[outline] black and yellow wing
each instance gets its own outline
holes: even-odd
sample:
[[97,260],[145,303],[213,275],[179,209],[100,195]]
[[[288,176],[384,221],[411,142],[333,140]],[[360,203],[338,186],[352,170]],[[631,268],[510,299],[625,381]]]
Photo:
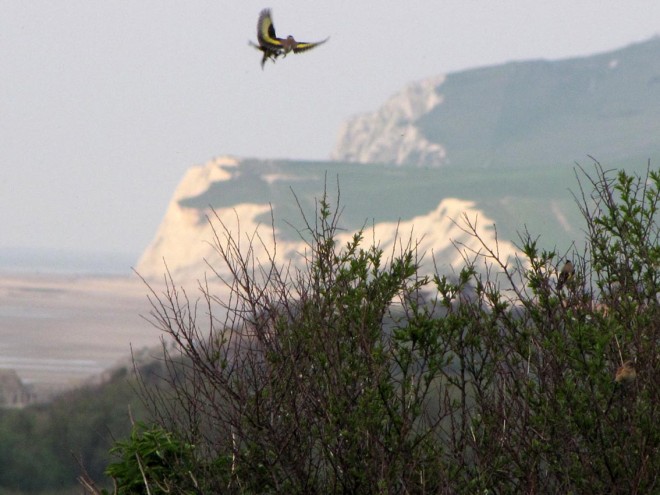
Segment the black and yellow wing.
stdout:
[[274,26],[272,21],[272,17],[270,9],[263,9],[259,15],[257,29],[257,38],[260,46],[275,51],[282,49],[281,39],[277,38]]
[[317,42],[299,42],[294,46],[293,51],[295,53],[303,52],[309,50],[318,46],[326,42],[329,38],[325,38],[327,39]]

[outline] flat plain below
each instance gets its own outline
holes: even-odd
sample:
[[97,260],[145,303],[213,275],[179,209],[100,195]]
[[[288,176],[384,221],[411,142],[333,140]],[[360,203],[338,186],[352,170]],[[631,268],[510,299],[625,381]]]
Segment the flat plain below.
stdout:
[[145,349],[156,348],[160,342],[160,332],[142,317],[148,315],[151,308],[147,296],[149,289],[138,277],[95,277],[60,275],[13,275],[1,274],[0,279],[0,370],[15,370],[22,382],[42,392],[54,392],[88,382],[119,363],[130,363],[131,349],[141,352]]

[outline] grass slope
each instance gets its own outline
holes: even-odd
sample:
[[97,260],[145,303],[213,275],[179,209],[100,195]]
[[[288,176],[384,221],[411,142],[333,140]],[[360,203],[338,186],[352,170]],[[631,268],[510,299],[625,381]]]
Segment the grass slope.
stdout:
[[[574,166],[560,166],[494,169],[458,168],[412,168],[373,164],[359,165],[349,163],[273,160],[269,161],[245,160],[238,167],[226,169],[233,175],[229,180],[214,182],[205,193],[181,201],[183,206],[198,208],[228,208],[241,203],[272,204],[276,224],[284,238],[297,238],[296,228],[304,228],[294,193],[310,221],[314,218],[315,199],[321,196],[325,187],[334,202],[338,186],[342,208],[341,227],[351,230],[376,222],[407,220],[433,210],[445,197],[474,201],[476,206],[495,220],[501,238],[515,241],[526,225],[532,234],[541,236],[541,245],[548,248],[568,249],[573,241],[582,242],[582,221],[572,193],[579,194]],[[648,160],[634,157],[625,161],[613,163],[612,167],[643,171]],[[267,224],[271,223],[270,214],[258,219]],[[582,165],[589,170],[591,160],[585,159]],[[564,219],[569,228],[558,221],[558,214]]]

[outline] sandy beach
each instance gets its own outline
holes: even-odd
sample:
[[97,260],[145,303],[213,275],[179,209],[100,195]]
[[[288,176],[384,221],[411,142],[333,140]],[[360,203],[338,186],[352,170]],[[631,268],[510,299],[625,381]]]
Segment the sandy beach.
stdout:
[[25,275],[0,275],[0,369],[14,369],[23,383],[42,389],[62,389],[81,383],[122,361],[126,362],[130,359],[131,345],[135,351],[159,345],[160,332],[141,317],[149,315],[150,307],[147,297],[148,289],[138,277],[96,277]]

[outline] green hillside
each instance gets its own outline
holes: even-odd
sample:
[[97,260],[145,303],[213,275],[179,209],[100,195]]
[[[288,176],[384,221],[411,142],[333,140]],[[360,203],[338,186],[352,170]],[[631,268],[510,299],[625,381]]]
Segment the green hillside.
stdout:
[[[244,160],[239,167],[227,167],[232,179],[213,183],[203,194],[180,201],[183,206],[203,209],[208,207],[225,208],[243,203],[272,204],[277,227],[281,227],[282,237],[292,239],[298,235],[292,226],[302,227],[302,220],[293,195],[297,197],[306,214],[314,211],[314,200],[322,194],[325,183],[331,197],[335,196],[339,182],[340,204],[344,207],[341,224],[343,228],[354,230],[372,222],[407,220],[434,210],[443,198],[453,198],[474,201],[476,206],[495,220],[501,239],[517,240],[517,233],[529,227],[530,232],[541,235],[541,244],[548,248],[568,249],[572,242],[582,240],[582,219],[572,194],[578,192],[574,166],[558,165],[543,167],[489,169],[447,167],[443,168],[412,168],[373,164],[367,165],[334,162],[272,161]],[[626,168],[630,171],[644,171],[648,159],[635,157],[625,161],[603,163],[606,168]],[[558,211],[573,229],[567,230],[557,222]],[[581,165],[589,170],[592,161],[585,157]],[[264,215],[260,220],[268,225],[271,221],[270,215]]]
[[527,61],[471,70],[448,75],[445,82],[436,89],[444,101],[418,120],[417,125],[429,141],[441,144],[446,149],[450,166],[462,168],[511,168],[568,165],[589,155],[613,161],[627,160],[636,155],[655,159],[660,158],[660,37],[614,51],[589,57],[556,61]]

